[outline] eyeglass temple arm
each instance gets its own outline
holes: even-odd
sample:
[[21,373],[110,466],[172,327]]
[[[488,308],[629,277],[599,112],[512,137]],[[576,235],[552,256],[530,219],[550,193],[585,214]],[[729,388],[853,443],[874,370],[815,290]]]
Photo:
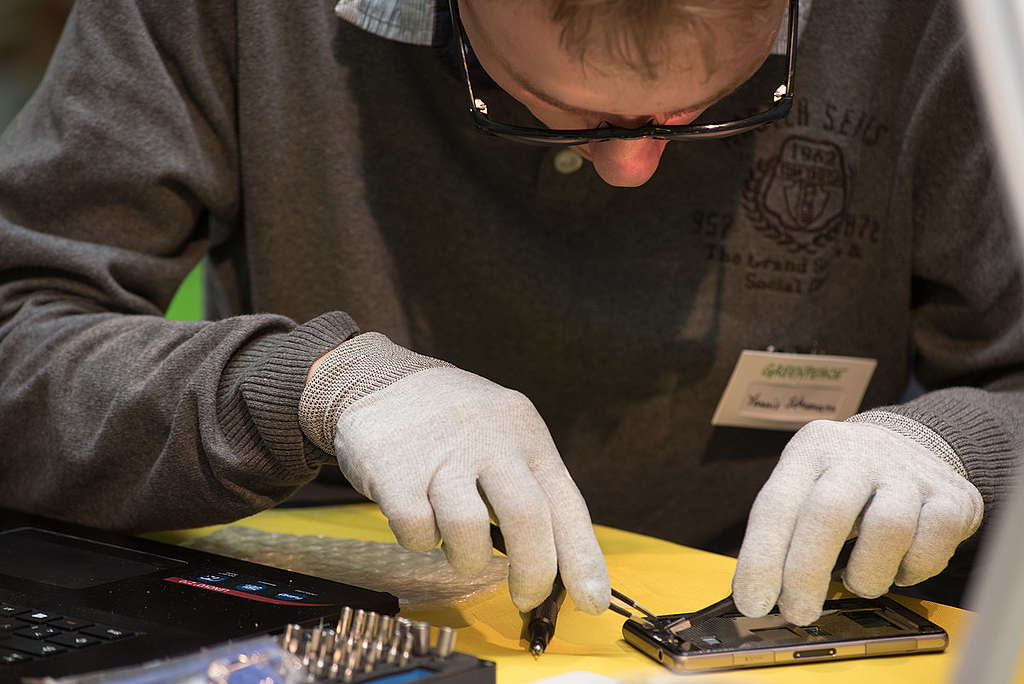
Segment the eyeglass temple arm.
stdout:
[[790,0],[788,27],[788,36],[789,46],[787,64],[786,93],[788,95],[792,94],[792,80],[795,68],[795,57],[797,49],[799,4],[799,0]]
[[469,70],[465,45],[461,25],[461,21],[457,4],[457,0],[448,0],[452,24],[452,29],[458,43],[461,61],[466,82],[468,94],[470,110],[475,111],[478,109],[477,102],[469,75]]

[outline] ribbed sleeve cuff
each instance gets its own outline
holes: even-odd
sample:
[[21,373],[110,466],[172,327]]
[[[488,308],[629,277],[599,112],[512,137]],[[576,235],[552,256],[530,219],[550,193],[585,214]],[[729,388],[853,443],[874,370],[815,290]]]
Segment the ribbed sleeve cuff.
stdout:
[[333,456],[322,451],[303,434],[299,424],[299,399],[304,388],[308,371],[314,361],[359,331],[358,327],[348,315],[341,312],[329,312],[284,333],[267,335],[254,341],[236,354],[226,369],[219,404],[222,424],[226,436],[244,454],[250,454],[246,467],[277,482],[298,484],[309,480],[323,464],[334,462]]
[[963,463],[969,481],[977,487],[984,498],[986,517],[990,517],[1000,502],[1008,495],[1014,479],[1016,463],[1013,432],[1007,423],[1010,419],[996,398],[997,394],[974,388],[949,388],[928,393],[903,405],[881,407],[875,410],[899,414],[923,424],[932,430],[952,448]]

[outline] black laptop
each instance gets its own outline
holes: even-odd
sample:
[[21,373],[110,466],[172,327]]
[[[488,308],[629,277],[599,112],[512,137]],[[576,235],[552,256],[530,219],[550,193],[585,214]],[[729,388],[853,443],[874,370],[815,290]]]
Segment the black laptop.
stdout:
[[0,682],[16,681],[23,676],[61,676],[124,666],[182,654],[232,639],[282,631],[288,623],[311,624],[336,619],[343,605],[393,616],[398,610],[397,598],[388,594],[173,545],[53,521],[0,509]]

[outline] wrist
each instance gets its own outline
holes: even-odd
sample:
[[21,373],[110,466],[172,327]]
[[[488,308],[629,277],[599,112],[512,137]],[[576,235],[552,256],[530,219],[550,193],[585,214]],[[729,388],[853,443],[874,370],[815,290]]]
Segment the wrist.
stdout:
[[336,347],[315,360],[310,367],[306,377],[306,384],[308,385],[316,372],[324,362],[331,352],[338,348]]
[[301,428],[308,438],[324,451],[334,454],[334,434],[339,417],[347,408],[360,399],[380,390],[417,371],[437,367],[452,367],[448,363],[418,354],[393,343],[384,334],[369,332],[353,337],[319,358],[311,365],[299,403],[299,420]]
[[963,462],[952,447],[934,431],[926,425],[903,415],[889,411],[876,409],[856,414],[843,422],[871,424],[888,429],[910,439],[934,454],[964,478],[968,479],[967,471]]

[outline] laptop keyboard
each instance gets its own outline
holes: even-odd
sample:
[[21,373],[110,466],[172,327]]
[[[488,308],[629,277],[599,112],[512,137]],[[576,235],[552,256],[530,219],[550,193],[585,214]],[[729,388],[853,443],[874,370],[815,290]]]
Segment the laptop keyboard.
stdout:
[[135,632],[109,625],[12,604],[0,603],[0,674],[4,665],[18,664],[38,658],[51,656],[77,649],[97,647],[134,636]]

